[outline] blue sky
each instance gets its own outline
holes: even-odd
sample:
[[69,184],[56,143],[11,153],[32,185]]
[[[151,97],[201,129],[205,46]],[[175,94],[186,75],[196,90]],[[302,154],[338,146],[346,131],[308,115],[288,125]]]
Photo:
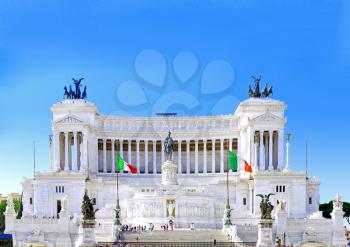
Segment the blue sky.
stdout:
[[[304,142],[309,141],[309,172],[321,179],[321,202],[329,201],[338,192],[349,202],[348,181],[350,142],[349,122],[350,64],[350,4],[345,1],[230,1],[140,1],[91,1],[0,1],[0,193],[5,194],[14,191],[20,192],[22,176],[31,176],[33,160],[32,142],[36,140],[37,152],[37,170],[47,170],[49,153],[48,148],[48,136],[51,130],[51,120],[50,105],[62,99],[63,87],[71,82],[72,77],[85,77],[84,83],[88,86],[88,99],[97,104],[102,113],[150,115],[155,104],[163,96],[173,92],[190,95],[199,101],[196,108],[191,111],[180,105],[175,105],[172,109],[184,114],[205,114],[233,112],[239,101],[246,98],[251,75],[262,75],[262,81],[274,85],[274,97],[287,103],[288,131],[292,132],[292,165],[294,170],[304,170]],[[205,69],[214,61],[227,63],[232,70],[207,73]],[[176,57],[186,51],[194,56],[196,61],[187,65],[184,59],[180,65],[175,65]],[[180,83],[179,74],[186,74],[195,63],[196,68],[186,83]],[[149,50],[153,53],[140,69],[136,61]],[[158,87],[142,76],[142,72],[155,79],[159,78],[165,83]],[[209,92],[221,87],[220,93],[205,93],[204,83]],[[129,106],[136,102],[142,106]],[[223,99],[218,106],[214,107],[219,100]],[[120,87],[127,81],[126,88]],[[125,103],[125,99],[135,99]]]

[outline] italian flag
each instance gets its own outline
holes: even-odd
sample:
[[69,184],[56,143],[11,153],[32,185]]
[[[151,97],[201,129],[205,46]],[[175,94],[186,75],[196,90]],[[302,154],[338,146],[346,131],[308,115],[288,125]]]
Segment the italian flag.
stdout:
[[252,172],[252,167],[250,166],[246,160],[244,160],[244,168],[245,172],[252,173],[253,171]]
[[233,172],[237,172],[238,168],[238,159],[237,154],[231,151],[229,151],[228,154],[228,159],[229,163],[228,170],[232,170]]
[[128,163],[129,162],[124,161],[120,154],[119,154],[117,158],[117,163],[116,165],[117,171],[126,171],[130,172],[134,174],[137,173],[137,168]]

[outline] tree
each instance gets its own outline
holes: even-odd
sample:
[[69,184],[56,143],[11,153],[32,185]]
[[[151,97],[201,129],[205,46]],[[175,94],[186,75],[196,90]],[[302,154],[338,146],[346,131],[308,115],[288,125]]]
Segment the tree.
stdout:
[[[5,229],[5,217],[4,213],[6,209],[7,205],[7,200],[6,202],[5,200],[0,202],[0,233],[2,233]],[[14,207],[16,214],[17,212],[17,217],[22,215],[23,207],[21,200],[16,200],[16,199],[12,202],[14,203]]]
[[[331,218],[331,213],[333,210],[333,201],[329,201],[331,202],[320,204],[319,206],[319,210],[323,212],[322,213],[323,217],[327,218]],[[348,202],[343,202],[343,205],[344,217],[349,224],[350,224],[350,203]]]
[[6,201],[1,201],[0,204],[0,233],[4,233],[3,232],[5,229],[5,218],[4,213],[6,209],[7,203]]

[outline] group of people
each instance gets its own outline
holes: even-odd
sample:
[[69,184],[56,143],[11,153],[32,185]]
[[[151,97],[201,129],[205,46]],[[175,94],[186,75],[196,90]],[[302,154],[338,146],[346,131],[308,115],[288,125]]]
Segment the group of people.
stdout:
[[161,225],[162,230],[165,231],[169,231],[169,230],[173,231],[173,227],[172,223],[169,227],[169,224],[163,224],[165,225]]
[[[131,232],[135,232],[146,231],[147,229],[147,227],[145,226],[137,225],[139,226],[126,225],[122,225],[122,228],[121,228],[123,232],[127,232],[127,231]],[[150,226],[148,230],[153,230],[152,226],[151,228]]]

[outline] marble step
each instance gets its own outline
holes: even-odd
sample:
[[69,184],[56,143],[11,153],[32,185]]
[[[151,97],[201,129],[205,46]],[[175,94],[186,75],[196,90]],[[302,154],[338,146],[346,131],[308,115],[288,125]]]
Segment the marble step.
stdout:
[[129,232],[123,232],[123,239],[127,241],[137,241],[146,242],[150,242],[154,241],[155,242],[159,241],[172,242],[213,242],[215,238],[216,242],[228,242],[228,236],[220,230],[185,230],[163,231],[158,231],[133,233]]

